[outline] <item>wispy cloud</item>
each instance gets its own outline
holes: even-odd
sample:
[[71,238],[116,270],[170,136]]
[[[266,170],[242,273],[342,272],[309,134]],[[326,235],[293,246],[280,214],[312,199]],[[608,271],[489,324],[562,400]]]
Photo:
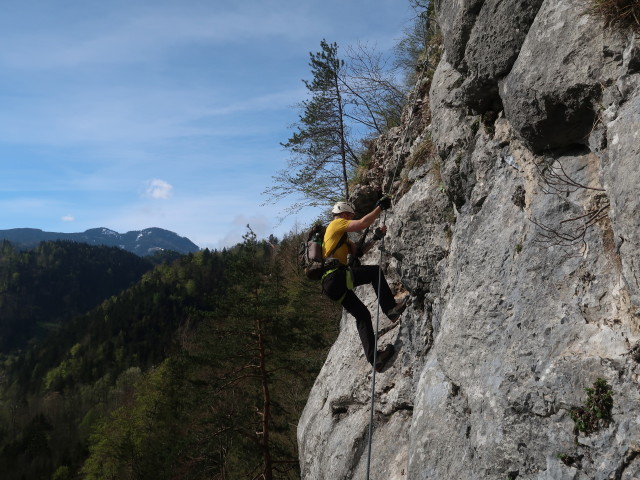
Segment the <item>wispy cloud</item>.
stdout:
[[62,217],[61,218],[62,221],[65,222],[73,222],[75,221],[75,217],[69,214]]
[[[313,38],[315,45],[323,37],[341,42],[345,38],[355,35],[362,40],[369,40],[364,35],[385,38],[388,34],[377,32],[368,17],[379,17],[380,22],[391,22],[391,16],[384,13],[392,9],[396,11],[408,8],[397,4],[399,0],[378,0],[374,2],[345,2],[338,0],[325,0],[321,2],[301,2],[297,0],[257,0],[201,2],[191,0],[182,2],[159,2],[129,1],[125,9],[116,4],[111,8],[99,8],[90,2],[66,5],[53,2],[36,0],[12,11],[3,13],[4,21],[0,20],[4,40],[0,48],[0,63],[6,67],[25,69],[39,69],[76,68],[80,66],[144,64],[167,61],[187,47],[196,46],[224,50],[250,44],[257,46],[279,42],[299,45]],[[10,26],[23,23],[32,23],[32,29],[15,29]],[[38,12],[37,22],[34,22],[34,11]],[[359,21],[353,22],[353,16],[360,17]]]
[[316,29],[311,19],[303,23],[304,9],[299,6],[297,0],[276,2],[230,2],[222,8],[214,5],[199,5],[195,4],[174,6],[152,4],[112,11],[110,15],[103,16],[85,17],[80,21],[75,17],[77,13],[57,9],[56,21],[63,21],[68,28],[60,29],[56,23],[45,25],[37,32],[14,32],[11,36],[11,41],[0,47],[0,63],[15,68],[51,69],[56,68],[72,68],[82,65],[147,63],[164,57],[186,46],[197,44],[228,49],[233,46],[271,37],[284,37],[293,41],[309,34]]
[[[226,98],[213,87],[207,90],[189,89],[180,90],[154,89],[141,85],[137,88],[131,86],[120,89],[111,87],[72,92],[60,92],[45,99],[5,99],[3,111],[0,112],[0,140],[10,143],[34,142],[43,144],[60,145],[118,142],[140,143],[163,139],[208,136],[224,137],[265,133],[275,127],[272,123],[261,121],[256,114],[280,111],[284,112],[304,97],[304,90],[297,88],[241,98]],[[249,122],[246,118],[247,114],[253,116]]]

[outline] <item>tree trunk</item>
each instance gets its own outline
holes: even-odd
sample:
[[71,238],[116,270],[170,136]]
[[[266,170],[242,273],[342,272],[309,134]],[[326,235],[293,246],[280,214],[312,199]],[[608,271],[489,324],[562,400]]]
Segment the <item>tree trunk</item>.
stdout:
[[334,72],[334,85],[338,109],[338,113],[340,142],[340,148],[342,167],[343,178],[344,186],[345,200],[349,200],[349,191],[347,167],[345,130],[344,121],[344,115],[339,83],[338,73],[336,69]]
[[273,480],[273,467],[270,449],[270,410],[271,404],[268,380],[268,374],[266,366],[266,352],[264,340],[263,323],[259,315],[256,320],[256,326],[258,338],[260,376],[262,383],[263,400],[262,419],[262,440],[263,462],[263,480]]

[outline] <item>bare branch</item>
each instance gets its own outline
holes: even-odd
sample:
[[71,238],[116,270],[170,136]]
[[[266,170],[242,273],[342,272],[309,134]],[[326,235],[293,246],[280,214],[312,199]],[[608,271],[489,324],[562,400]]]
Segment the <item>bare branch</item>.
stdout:
[[553,160],[549,165],[542,161],[534,163],[539,176],[539,183],[543,192],[551,194],[560,194],[573,193],[580,189],[599,191],[604,192],[605,190],[601,188],[590,187],[581,183],[570,177],[561,163],[557,160]]

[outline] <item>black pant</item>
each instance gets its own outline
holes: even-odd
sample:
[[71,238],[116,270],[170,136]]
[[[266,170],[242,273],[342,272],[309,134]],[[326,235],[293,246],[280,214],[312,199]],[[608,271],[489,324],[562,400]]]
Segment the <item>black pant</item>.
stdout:
[[[353,291],[347,288],[346,275],[348,269],[342,268],[323,279],[323,293],[334,301],[339,301],[342,296],[342,306],[356,319],[356,324],[366,357],[369,363],[373,364],[375,340],[370,311],[356,295]],[[382,311],[386,313],[396,305],[395,300],[382,271],[377,265],[366,265],[351,268],[354,288],[366,284],[371,284],[378,297]],[[380,282],[380,292],[377,291]]]

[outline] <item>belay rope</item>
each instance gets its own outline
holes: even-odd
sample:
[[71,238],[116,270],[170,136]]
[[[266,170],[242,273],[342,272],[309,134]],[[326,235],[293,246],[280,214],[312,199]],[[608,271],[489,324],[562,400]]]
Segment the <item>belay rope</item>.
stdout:
[[[377,296],[378,296],[377,308],[374,341],[374,350],[372,374],[371,401],[370,408],[370,414],[368,438],[368,445],[366,471],[366,479],[369,480],[371,459],[373,429],[374,417],[376,369],[378,338],[380,311],[380,304],[379,295],[381,290],[382,274],[382,257],[384,250],[384,237],[383,237],[379,248],[380,252]],[[386,218],[386,210],[383,219],[383,225]]]
[[[367,464],[366,462],[366,480],[370,480],[370,473],[374,416],[375,401],[376,369],[378,338],[380,311],[380,297],[382,278],[382,262],[385,249],[383,236],[379,247],[380,255],[378,264],[379,268],[379,272],[377,294],[377,308],[374,341],[374,352],[372,370],[371,402],[370,407],[370,415],[368,435]],[[400,152],[401,152],[406,140],[408,129],[407,127],[404,132],[397,157],[393,175],[389,186],[389,190],[391,189],[395,180],[400,161]],[[419,92],[416,89],[414,101],[409,112],[409,116],[406,127],[410,126],[417,101]],[[427,67],[427,61],[422,66],[422,70],[416,83],[419,86]],[[386,209],[384,212],[382,224],[386,224]],[[386,195],[383,190],[383,197]]]

